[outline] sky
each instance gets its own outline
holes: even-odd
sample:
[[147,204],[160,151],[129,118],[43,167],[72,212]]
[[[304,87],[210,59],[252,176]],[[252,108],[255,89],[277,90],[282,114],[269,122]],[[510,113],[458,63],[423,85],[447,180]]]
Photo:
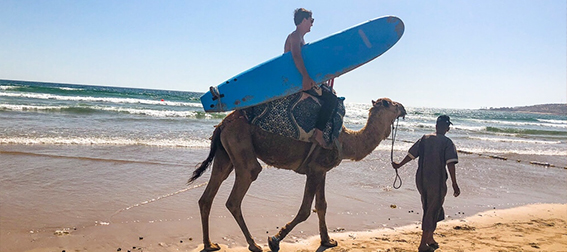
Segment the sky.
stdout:
[[470,109],[521,106],[550,103],[567,103],[567,0],[475,0],[417,1],[409,0],[297,1],[293,0],[279,1],[251,0],[164,1],[134,0],[126,1],[56,0],[50,1],[0,0],[0,79],[203,92],[248,69],[282,54],[285,39],[294,29],[293,10],[302,7],[313,11],[314,25],[304,39],[308,43],[377,17],[392,15],[401,18],[405,25],[405,32],[399,42],[383,55],[335,80],[335,88],[339,96],[344,96],[347,103],[367,103],[385,96],[408,107],[459,108]]

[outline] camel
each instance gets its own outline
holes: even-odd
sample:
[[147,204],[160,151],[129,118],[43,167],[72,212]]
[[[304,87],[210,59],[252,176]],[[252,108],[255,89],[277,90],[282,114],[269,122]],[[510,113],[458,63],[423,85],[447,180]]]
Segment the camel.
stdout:
[[357,131],[350,130],[343,126],[338,141],[332,149],[325,149],[317,146],[312,150],[312,143],[300,141],[264,131],[253,125],[249,124],[246,118],[237,110],[226,116],[213,132],[210,151],[208,156],[193,173],[189,183],[199,178],[206,169],[213,163],[210,179],[199,201],[203,235],[204,251],[215,251],[220,249],[219,245],[211,242],[209,236],[209,218],[211,206],[221,184],[235,170],[235,182],[226,205],[241,229],[249,246],[249,251],[262,251],[262,247],[255,242],[247,227],[241,211],[241,203],[252,182],[256,180],[262,169],[259,159],[268,165],[278,168],[291,170],[307,176],[302,204],[295,218],[280,229],[276,235],[268,238],[269,247],[274,252],[279,250],[279,244],[294,227],[308,218],[311,212],[312,203],[315,197],[315,207],[319,220],[319,229],[322,247],[332,247],[337,246],[337,242],[329,237],[325,218],[327,206],[325,195],[325,182],[326,172],[339,165],[342,159],[358,161],[368,155],[385,139],[390,135],[392,125],[395,119],[405,116],[406,112],[402,104],[394,102],[387,98],[383,98],[372,102],[367,123],[361,130]]

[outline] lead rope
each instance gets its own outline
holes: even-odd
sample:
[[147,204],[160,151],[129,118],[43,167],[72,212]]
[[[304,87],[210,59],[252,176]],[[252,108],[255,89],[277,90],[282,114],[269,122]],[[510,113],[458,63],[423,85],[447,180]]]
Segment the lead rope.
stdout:
[[[392,121],[392,137],[391,156],[391,161],[393,164],[394,160],[393,158],[394,144],[397,132],[399,120],[399,118],[397,118],[396,121],[396,125],[394,128],[394,124]],[[398,169],[395,169],[395,173],[396,173],[395,179],[393,183],[393,188],[398,189],[402,186],[402,182],[401,178],[398,173]],[[396,186],[398,180],[399,180],[399,184],[400,185]]]

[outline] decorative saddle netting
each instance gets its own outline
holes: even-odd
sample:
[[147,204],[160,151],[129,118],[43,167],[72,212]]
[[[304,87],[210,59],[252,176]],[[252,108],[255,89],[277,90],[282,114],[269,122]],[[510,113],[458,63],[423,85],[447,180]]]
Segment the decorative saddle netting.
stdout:
[[[309,142],[310,137],[313,135],[317,118],[323,102],[314,96],[304,92],[300,92],[277,100],[251,107],[243,109],[242,110],[250,123],[259,127],[263,130],[302,141]],[[345,110],[343,102],[344,98],[340,97],[332,118],[327,123],[325,130],[323,132],[323,138],[327,143],[331,143],[338,138],[340,132],[341,132]]]

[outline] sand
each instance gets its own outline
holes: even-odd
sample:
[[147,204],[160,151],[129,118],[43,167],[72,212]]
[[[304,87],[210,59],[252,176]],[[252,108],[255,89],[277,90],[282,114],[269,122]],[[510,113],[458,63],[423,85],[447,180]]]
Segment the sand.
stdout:
[[[486,211],[468,217],[440,222],[435,237],[441,247],[436,251],[567,251],[567,204],[533,204],[507,209]],[[95,229],[99,231],[92,233],[72,230],[57,230],[50,239],[33,239],[34,234],[30,234],[29,244],[36,243],[34,249],[21,249],[13,248],[9,250],[2,249],[2,251],[33,251],[37,252],[54,251],[201,251],[200,237],[178,236],[179,227],[165,223],[171,226],[171,230],[163,232],[159,235],[132,237],[122,237],[121,234],[131,232],[133,228],[139,229],[134,232],[144,233],[145,225],[131,226],[126,230],[121,230],[120,225],[109,225],[107,230]],[[420,226],[416,224],[402,227],[374,230],[362,232],[334,232],[329,235],[339,242],[339,247],[325,249],[319,246],[319,237],[315,236],[293,243],[281,242],[281,251],[416,251],[420,238]],[[248,251],[246,247],[230,247],[227,242],[229,237],[218,241],[221,245],[221,251]],[[265,251],[269,251],[265,239],[259,240]],[[199,225],[192,225],[191,229],[200,229]]]
[[[190,150],[171,148],[76,146],[11,146],[0,146],[0,165],[2,173],[0,187],[0,252],[37,251],[198,251],[202,249],[200,216],[197,202],[205,186],[185,191],[187,179],[193,170],[192,164],[202,160],[209,150]],[[440,223],[436,238],[441,245],[441,251],[567,251],[566,237],[567,192],[565,188],[567,173],[562,169],[540,167],[514,161],[495,160],[464,154],[459,163],[458,176],[462,194],[456,198],[448,195],[445,202],[446,221]],[[398,191],[391,188],[394,177],[393,169],[389,165],[389,150],[377,150],[360,162],[345,161],[328,173],[326,190],[328,201],[327,222],[331,237],[339,242],[339,246],[326,251],[416,251],[420,236],[419,222],[421,218],[419,196],[414,183],[415,170],[410,167],[399,172],[405,184]],[[252,186],[243,203],[243,213],[249,228],[256,241],[268,252],[267,237],[276,234],[281,226],[293,218],[301,201],[305,178],[292,172],[267,167]],[[224,251],[247,251],[245,240],[238,226],[224,205],[232,186],[235,175],[231,175],[216,197],[210,218],[212,242],[221,244]],[[298,225],[282,243],[282,251],[320,251],[316,215],[312,214],[307,221]],[[211,172],[207,172],[193,187],[206,183]]]
[[[567,204],[535,204],[510,209],[486,211],[466,218],[441,222],[435,233],[436,240],[440,243],[440,248],[436,251],[567,251]],[[392,229],[384,229],[362,232],[335,233],[330,236],[339,242],[339,247],[325,249],[319,246],[319,237],[314,237],[295,243],[281,243],[281,251],[402,251],[417,251],[421,233],[419,224]],[[245,248],[229,248],[223,246],[224,251],[249,251]],[[191,251],[200,251],[201,247]],[[181,248],[176,248],[169,251],[176,251]],[[267,247],[263,249],[270,251]]]

